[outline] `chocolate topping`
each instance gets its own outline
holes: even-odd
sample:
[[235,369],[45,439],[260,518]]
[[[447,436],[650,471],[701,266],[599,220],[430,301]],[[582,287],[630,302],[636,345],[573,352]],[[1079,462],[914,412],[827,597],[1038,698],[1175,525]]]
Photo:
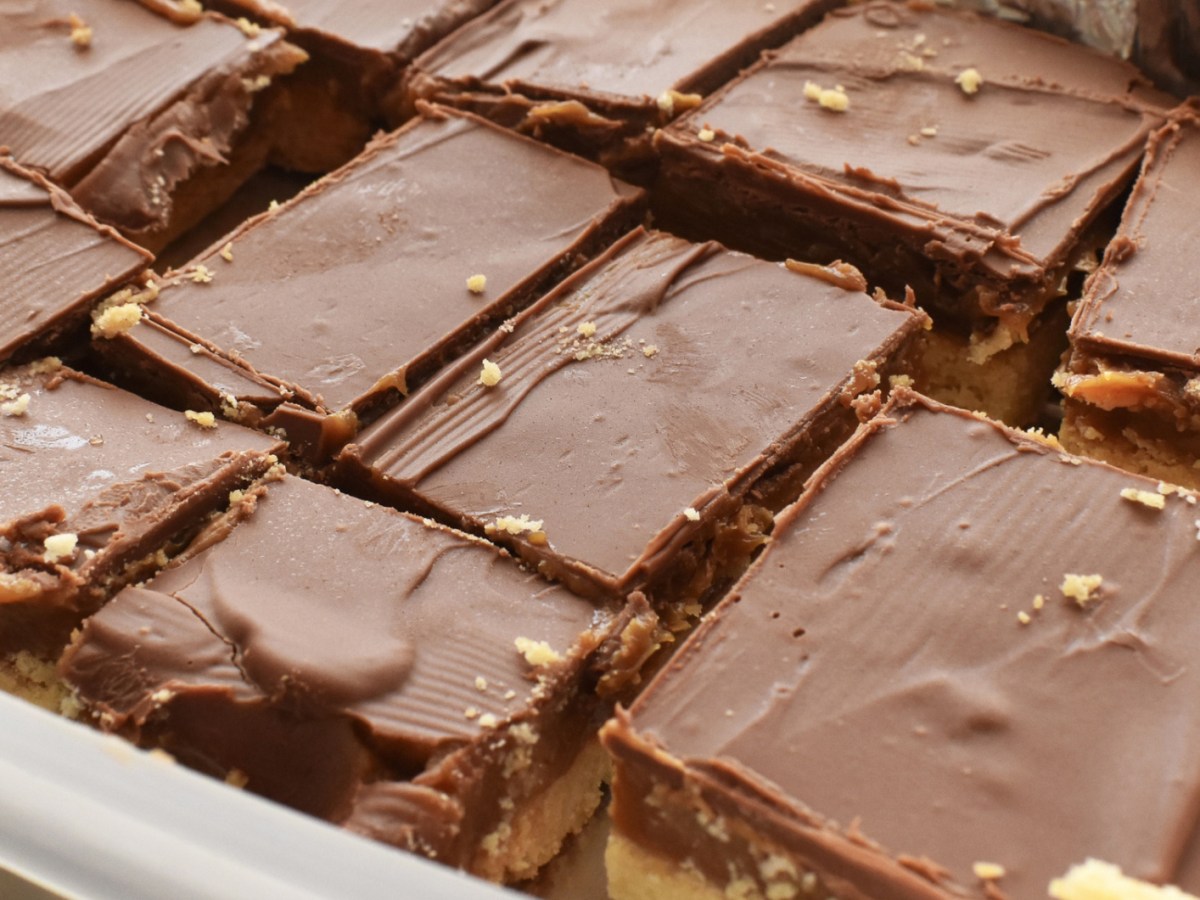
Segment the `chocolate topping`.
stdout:
[[[1197,634],[1193,586],[1200,575],[1195,496],[1159,490],[1153,482],[1064,455],[1052,446],[906,393],[816,474],[802,500],[780,519],[771,545],[751,572],[609,735],[609,744],[637,771],[649,752],[704,791],[732,832],[738,819],[840,882],[839,897],[991,896],[1042,897],[1051,878],[1090,856],[1119,864],[1127,874],[1159,882],[1176,881],[1196,825],[1200,770],[1200,719],[1194,701],[1200,677],[1191,661]],[[618,815],[617,826],[673,858],[688,857],[689,846],[657,844],[654,831]],[[989,890],[972,875],[976,861],[997,862],[1006,874]],[[729,877],[722,861],[693,860],[720,885]]]
[[[625,229],[641,214],[641,192],[615,181],[597,166],[515,136],[469,116],[431,111],[430,116],[375,142],[354,163],[308,189],[275,212],[254,219],[229,237],[231,262],[215,247],[164,289],[149,318],[182,334],[189,345],[200,340],[263,386],[274,386],[277,404],[285,397],[324,416],[350,409],[360,416],[406,392],[484,327],[510,315]],[[173,384],[206,383],[207,376],[176,355],[165,377]],[[135,358],[142,353],[135,328],[113,353]],[[484,294],[468,291],[466,280],[478,272],[487,276]],[[293,433],[294,420],[281,415],[276,423]],[[261,386],[247,397],[238,389],[236,398],[257,401]]]
[[[68,625],[100,604],[129,575],[145,570],[146,558],[199,528],[208,513],[225,504],[228,493],[269,467],[268,452],[278,445],[273,440],[227,423],[214,430],[197,427],[178,414],[64,368],[41,364],[0,373],[0,391],[5,399],[29,396],[21,414],[0,414],[0,590],[3,634],[0,648],[41,646],[59,636],[51,623]],[[71,548],[60,555],[48,551],[55,536],[63,536]]]
[[[537,304],[509,336],[504,329],[371,428],[342,455],[343,467],[382,490],[518,546],[523,554],[581,580],[576,589],[621,594],[668,570],[684,546],[725,515],[774,467],[795,462],[795,449],[808,433],[828,426],[822,419],[840,392],[856,393],[851,374],[859,360],[881,365],[920,328],[920,320],[907,311],[879,306],[864,295],[708,244],[694,245],[661,233],[636,232]],[[503,377],[493,388],[477,383],[482,357],[497,363]]]
[[0,282],[5,288],[0,293],[0,360],[6,359],[25,344],[36,342],[39,350],[52,349],[57,337],[85,319],[89,302],[142,271],[150,263],[150,255],[92,220],[63,192],[38,175],[0,155]]

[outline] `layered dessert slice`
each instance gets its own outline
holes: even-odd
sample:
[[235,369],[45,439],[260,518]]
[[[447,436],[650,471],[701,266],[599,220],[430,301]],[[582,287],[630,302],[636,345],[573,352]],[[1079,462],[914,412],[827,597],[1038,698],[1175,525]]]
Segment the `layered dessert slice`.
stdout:
[[362,422],[393,403],[484,331],[510,316],[637,223],[645,213],[642,192],[616,181],[603,168],[507,132],[469,115],[429,109],[425,117],[376,142],[352,164],[308,188],[287,204],[247,223],[168,281],[136,327],[98,339],[95,346],[118,376],[172,406],[207,409],[248,423],[284,430],[298,452],[319,461],[346,442]]
[[[495,4],[496,0],[290,0],[218,0],[213,6],[234,17],[246,17],[260,24],[286,28],[289,39],[310,53],[310,61],[289,83],[288,112],[281,123],[294,131],[288,157],[294,167],[323,173],[347,161],[360,150],[394,102],[387,100],[397,87],[403,70],[416,56],[462,24]],[[401,119],[392,114],[393,125]]]
[[150,249],[157,249],[216,206],[266,160],[271,137],[251,125],[261,101],[273,95],[272,80],[293,70],[305,59],[302,51],[282,40],[282,32],[237,28],[232,22],[199,12],[199,3],[183,4],[171,19],[129,0],[34,0],[0,8],[0,141],[20,163],[36,169],[64,188],[89,212]]
[[1054,897],[1137,896],[1128,886],[1111,894],[1067,891],[1104,872],[1197,890],[1197,798],[1200,794],[1200,673],[1190,664],[1200,628],[1193,601],[1200,572],[1196,495],[1066,454],[1052,443],[899,390],[888,407],[815,474],[801,500],[782,515],[766,553],[630,709],[604,728],[602,738],[615,759],[609,873],[614,898],[957,898],[1046,897],[1049,884],[1080,865]]
[[719,0],[672,0],[650,4],[631,0],[599,4],[581,0],[505,0],[418,58],[406,80],[405,103],[422,97],[466,108],[601,161],[635,179],[651,161],[650,140],[654,129],[692,106],[754,61],[762,50],[783,43],[835,5],[834,0],[788,0],[776,3],[724,3]]
[[18,355],[29,358],[75,344],[81,345],[93,301],[142,274],[152,260],[150,254],[123,239],[111,229],[100,226],[59,189],[40,176],[0,154],[0,281],[5,287],[0,297],[0,361]]
[[596,806],[607,761],[596,740],[597,727],[636,680],[643,660],[657,648],[657,620],[640,598],[619,606],[590,603],[544,581],[487,543],[290,476],[252,492],[174,564],[146,585],[128,588],[86,622],[59,667],[90,721],[149,746],[165,749],[183,763],[358,832],[492,879],[527,877],[556,852],[565,834],[581,826]]
[[20,651],[55,656],[71,629],[122,585],[163,565],[168,554],[197,532],[211,513],[227,506],[230,492],[242,488],[273,465],[278,442],[238,426],[166,409],[66,368],[53,358],[0,371],[0,563],[0,655]]
[[1065,395],[1065,417],[1060,437],[1069,449],[1111,462],[1121,467],[1200,488],[1200,290],[1189,267],[1180,262],[1190,257],[1200,232],[1192,200],[1200,184],[1200,119],[1194,106],[1181,107],[1168,126],[1155,135],[1140,178],[1127,205],[1118,235],[1109,247],[1102,266],[1090,280],[1070,331],[1071,355],[1054,381]]
[[910,309],[869,299],[853,271],[766,263],[711,244],[694,245],[667,234],[636,231],[497,332],[365,432],[338,457],[341,476],[359,492],[448,521],[507,545],[542,571],[587,596],[617,598],[642,589],[659,609],[670,609],[673,626],[698,610],[707,592],[741,570],[770,527],[772,511],[798,492],[801,480],[877,406],[892,376],[902,378],[926,319]]
[[1065,338],[1064,295],[1075,267],[1093,264],[1106,236],[1103,214],[1132,180],[1147,139],[1169,105],[1132,66],[1094,51],[1001,21],[932,6],[868,2],[836,12],[658,134],[655,144],[664,159],[654,201],[663,226],[692,237],[712,237],[771,258],[846,259],[896,297],[908,286],[936,321],[924,385],[956,405],[981,409],[1023,425],[1040,409]]

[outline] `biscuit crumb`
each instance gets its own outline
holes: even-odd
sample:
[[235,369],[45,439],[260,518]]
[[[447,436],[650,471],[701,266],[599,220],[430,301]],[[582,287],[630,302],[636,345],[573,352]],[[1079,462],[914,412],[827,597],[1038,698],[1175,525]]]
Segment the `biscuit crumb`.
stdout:
[[910,375],[902,374],[898,374],[889,376],[889,385],[891,389],[899,388],[912,388],[914,384],[914,380]]
[[107,307],[93,316],[93,322],[91,332],[93,336],[105,339],[111,339],[117,335],[128,331],[141,321],[142,309],[141,304],[135,301],[125,303]]
[[995,863],[982,861],[973,863],[973,872],[979,880],[989,881],[997,880],[1005,876],[1005,870],[1002,865]]
[[647,358],[653,358],[659,352],[659,348],[655,345],[645,345],[642,349],[642,353]]
[[1161,510],[1165,508],[1165,497],[1162,493],[1158,493],[1132,488],[1126,488],[1121,490],[1120,495],[1122,499],[1137,503],[1153,509]]
[[63,558],[73,556],[78,542],[78,536],[73,533],[61,533],[52,535],[43,540],[44,548],[43,559],[49,563],[54,563]]
[[259,25],[243,17],[238,17],[235,21],[236,26],[248,37],[253,38],[259,36],[262,30]]
[[478,722],[481,727],[489,729],[497,727],[498,721],[496,716],[490,713],[484,713],[479,716]]
[[276,200],[271,200],[268,206],[268,211],[272,212],[276,211],[280,208],[281,204]]
[[484,358],[478,383],[486,387],[494,387],[501,381],[502,375],[500,367],[495,363]]
[[925,137],[936,137],[938,132],[937,126],[927,126],[920,129],[920,134]]
[[712,129],[705,127],[700,130],[697,135],[698,140],[707,143],[712,142],[715,138],[715,133]]
[[965,94],[970,95],[977,94],[985,80],[976,68],[971,67],[963,70],[954,80]]
[[1017,613],[1017,618],[1020,624],[1027,625],[1032,621],[1031,617],[1028,612],[1022,610]]
[[1096,593],[1103,583],[1103,577],[1098,574],[1085,575],[1068,573],[1064,575],[1060,590],[1066,598],[1074,600],[1081,608],[1086,606],[1091,602],[1097,599]]
[[184,413],[185,418],[202,428],[207,429],[215,429],[217,424],[215,416],[212,412],[208,411],[199,412],[187,409]]
[[689,506],[684,509],[684,517],[690,521],[699,521],[701,517],[698,511],[693,507]]
[[478,709],[472,706],[466,708],[464,711],[464,717],[470,721],[479,717],[480,713]]
[[803,92],[806,99],[815,102],[819,100],[822,90],[820,85],[811,81],[806,81],[804,87]]
[[7,417],[21,417],[26,414],[30,406],[31,398],[28,393],[22,393],[11,401],[0,403],[0,415]]
[[1124,875],[1118,866],[1089,857],[1086,862],[1073,866],[1063,877],[1052,880],[1048,887],[1049,896],[1057,900],[1131,900],[1195,900],[1194,896],[1172,886],[1159,887]]
[[577,327],[578,334],[586,338],[592,337],[596,334],[597,328],[594,322],[589,321],[581,323]]
[[213,278],[213,273],[204,264],[198,264],[191,269],[189,276],[191,281],[198,284],[207,284],[212,282]]
[[667,90],[658,96],[656,102],[659,109],[669,116],[694,108],[702,102],[702,95],[695,93],[686,94],[673,90]]
[[522,514],[518,517],[509,515],[499,517],[492,522],[485,525],[485,532],[491,534],[502,532],[514,535],[539,533],[543,531],[544,520],[532,520],[528,514]]
[[1045,601],[1045,597],[1041,594],[1037,594],[1033,599],[1032,604],[1034,609],[1039,611],[1044,608]]
[[505,692],[504,699],[507,700],[511,700],[515,698],[516,694],[515,690],[510,689]]
[[836,112],[844,112],[848,110],[850,106],[850,99],[843,89],[840,85],[832,89],[823,89],[820,94],[817,101],[820,106],[825,109]]
[[197,16],[203,13],[204,9],[199,0],[180,0],[178,7],[181,12]]
[[485,275],[481,274],[474,274],[466,279],[466,286],[469,292],[475,294],[482,294],[486,288],[487,279]]
[[535,641],[526,637],[517,637],[514,641],[517,651],[523,655],[526,660],[531,666],[538,667],[545,666],[562,661],[562,656],[545,641]]
[[229,263],[233,263],[233,243],[230,241],[225,244],[219,253],[220,257],[225,261]]
[[93,37],[93,29],[85,23],[81,17],[74,13],[68,16],[68,24],[71,29],[70,38],[75,47],[81,50],[90,48]]
[[476,689],[482,692],[486,692],[488,688],[488,684],[487,679],[480,675],[475,678],[474,682]]

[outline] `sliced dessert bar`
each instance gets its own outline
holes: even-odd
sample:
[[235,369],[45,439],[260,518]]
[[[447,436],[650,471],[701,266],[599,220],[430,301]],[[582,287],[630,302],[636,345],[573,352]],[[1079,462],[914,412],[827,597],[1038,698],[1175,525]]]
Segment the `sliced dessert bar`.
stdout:
[[121,585],[165,563],[165,552],[191,537],[210,513],[227,505],[230,491],[243,487],[272,466],[278,442],[238,426],[169,410],[72,371],[51,358],[22,367],[0,370],[0,479],[4,486],[0,502],[0,653],[60,651],[68,632]]
[[407,103],[416,98],[433,99],[472,110],[608,164],[627,175],[634,175],[649,162],[652,130],[687,109],[754,61],[763,49],[783,43],[835,5],[835,0],[788,0],[776,3],[729,3],[718,0],[669,0],[653,3],[632,0],[598,3],[583,0],[506,0],[418,58],[407,80]]
[[[663,161],[654,201],[663,224],[687,236],[715,238],[771,258],[846,259],[896,297],[909,285],[935,320],[937,364],[927,380],[960,406],[985,406],[1006,418],[1020,420],[1039,408],[1064,341],[1065,318],[1050,337],[1036,338],[1043,310],[1057,310],[1069,275],[1104,239],[1093,232],[1102,214],[1133,178],[1149,132],[1162,122],[1163,100],[1131,66],[1094,51],[993,19],[936,7],[872,2],[837,11],[656,136]],[[1012,346],[1022,347],[994,366],[977,366]],[[953,339],[954,353],[941,345]]]
[[37,169],[62,186],[90,213],[154,250],[215,207],[263,162],[269,149],[268,137],[248,127],[258,101],[275,77],[291,72],[304,58],[303,52],[281,40],[281,32],[252,29],[249,35],[226,20],[194,11],[177,13],[175,21],[128,0],[33,0],[0,7],[0,146],[7,146],[18,162]]
[[1182,261],[1192,258],[1200,233],[1194,202],[1200,187],[1200,120],[1194,105],[1181,108],[1168,126],[1156,134],[1116,238],[1110,245],[1103,264],[1090,281],[1071,328],[1071,356],[1054,381],[1066,396],[1062,440],[1069,449],[1109,461],[1121,467],[1200,488],[1200,292],[1193,268]]
[[0,361],[18,354],[25,357],[59,351],[76,337],[80,346],[93,301],[144,272],[151,260],[150,254],[128,242],[84,213],[67,194],[38,175],[0,154],[0,282],[5,286],[0,296]]
[[392,403],[483,332],[513,314],[642,219],[643,192],[616,181],[600,167],[503,130],[470,115],[430,110],[428,116],[376,142],[349,166],[320,181],[277,210],[252,220],[167,283],[138,326],[95,342],[118,375],[172,406],[210,409],[252,424],[282,428],[295,445],[317,461],[348,441],[362,421]]
[[488,535],[585,595],[618,598],[637,588],[683,617],[713,585],[743,567],[784,499],[799,492],[800,481],[857,425],[856,411],[874,411],[891,374],[901,375],[926,319],[906,307],[872,301],[849,270],[796,271],[708,245],[639,230],[627,237],[367,430],[338,459],[342,475],[360,492],[446,519],[469,531]]
[[60,666],[89,719],[218,777],[367,835],[493,879],[525,878],[556,852],[565,834],[582,826],[598,802],[606,761],[595,732],[657,645],[657,620],[641,600],[613,608],[585,601],[542,580],[487,543],[291,476],[255,491],[171,567],[143,586],[128,588],[85,624]]
[[632,707],[606,726],[601,736],[616,760],[608,873],[614,898],[1043,898],[1051,881],[1091,857],[1119,867],[1129,876],[1198,890],[1195,840],[1200,779],[1200,672],[1191,663],[1200,628],[1194,602],[1200,567],[1196,495],[1065,454],[1058,446],[899,390],[889,406],[814,476],[801,500],[780,517],[771,543],[748,574]]

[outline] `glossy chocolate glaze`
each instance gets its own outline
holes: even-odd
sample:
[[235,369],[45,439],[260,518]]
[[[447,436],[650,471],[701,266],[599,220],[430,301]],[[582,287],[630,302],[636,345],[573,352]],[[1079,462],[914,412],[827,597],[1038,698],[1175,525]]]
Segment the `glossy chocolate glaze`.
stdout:
[[145,270],[151,260],[150,254],[96,223],[73,202],[67,194],[32,171],[20,167],[9,158],[0,155],[0,284],[5,285],[0,294],[0,361],[11,356],[23,346],[36,341],[38,351],[55,350],[55,339],[85,320],[91,301]]
[[[278,442],[230,423],[206,430],[181,415],[65,368],[43,363],[0,372],[5,402],[28,394],[28,406],[19,414],[0,414],[0,597],[0,649],[37,649],[65,638],[66,630],[110,595],[130,575],[146,571],[146,559],[195,532],[211,511],[225,506],[230,491],[243,486],[270,466],[269,454]],[[75,534],[79,539],[74,551],[56,560],[46,560],[43,539],[58,534]]]
[[[653,645],[654,619],[643,603],[618,612],[584,601],[524,570],[492,545],[290,476],[248,497],[244,506],[190,549],[181,561],[142,587],[128,588],[87,622],[60,667],[100,726],[171,751],[179,760],[301,809],[459,866],[470,865],[482,839],[502,816],[501,796],[519,801],[569,764],[607,709],[593,689],[606,671],[631,678]],[[515,646],[518,638],[546,642],[559,658],[532,666]]]
[[[790,0],[773,4],[722,2],[718,0],[667,0],[648,4],[634,0],[600,3],[583,0],[507,0],[460,29],[418,59],[408,87],[413,94],[460,105],[559,140],[574,149],[595,151],[619,135],[628,140],[645,139],[644,129],[666,121],[687,107],[662,109],[657,102],[664,92],[707,93],[734,76],[765,48],[779,45],[835,5],[827,0]],[[573,102],[586,108],[546,115],[553,103]],[[556,132],[556,115],[562,115],[563,135]]]
[[[871,280],[899,291],[907,280],[917,291],[919,303],[960,318],[1005,317],[1018,331],[1047,301],[1075,255],[1081,234],[1132,178],[1149,131],[1161,121],[1165,101],[1132,66],[1044,34],[965,13],[875,2],[834,13],[658,135],[670,204],[697,204],[702,216],[692,219],[688,232],[717,232],[758,215],[742,242],[762,244],[771,254],[841,256],[861,267]],[[827,89],[843,86],[849,109],[837,113],[804,95],[808,83]],[[955,80],[971,67],[984,78],[977,92],[969,95]],[[732,205],[729,220],[720,204],[751,203],[749,214]],[[719,200],[708,200],[705,184],[714,182]]]
[[[637,801],[656,783],[700,791],[730,834],[757,834],[818,874],[837,897],[1044,896],[1049,880],[1090,856],[1117,863],[1131,876],[1198,889],[1186,871],[1200,798],[1200,719],[1194,700],[1200,677],[1191,662],[1200,624],[1193,609],[1200,562],[1194,496],[1160,492],[1154,482],[1068,456],[1053,446],[904,392],[814,476],[804,497],[780,519],[771,544],[744,580],[606,737],[630,777],[626,795],[619,769],[614,804],[616,827],[673,860],[691,856],[689,839],[703,834],[694,812],[655,812]],[[1086,604],[1067,598],[1061,588],[1067,573],[1102,576]],[[726,855],[712,863],[698,850],[694,863],[720,886],[729,878]],[[1006,873],[988,889],[972,872],[979,861],[998,863]],[[636,815],[670,819],[661,831]],[[1122,497],[1131,487],[1149,496]]]
[[[191,22],[173,22],[129,0],[33,0],[0,8],[0,146],[7,146],[19,162],[37,169],[67,189],[90,213],[131,233],[164,228],[171,214],[172,190],[200,168],[220,164],[247,123],[259,77],[267,79],[292,71],[304,55],[280,40],[281,32],[267,31],[250,38],[228,22],[211,16],[193,17]],[[92,32],[86,45],[72,40],[71,15]]]
[[[289,405],[269,421],[319,453],[326,445],[304,429],[322,431],[323,419],[341,413],[341,442],[353,433],[354,421],[403,395],[481,331],[514,313],[641,218],[643,195],[597,166],[510,134],[468,115],[430,110],[430,116],[375,142],[354,163],[313,185],[279,209],[255,218],[196,260],[212,277],[197,284],[195,265],[172,279],[150,309],[152,322],[210,350],[205,356],[221,360],[257,387],[231,392],[258,416],[270,415],[285,398]],[[184,357],[161,372],[135,329],[100,348],[122,368],[181,392],[208,393],[219,410],[221,393]],[[467,279],[479,273],[487,277],[481,294],[468,290]],[[261,399],[273,390],[274,403]]]
[[[500,515],[543,520],[544,544],[501,532],[492,533],[579,590],[618,596],[663,575],[745,501],[763,476],[785,465],[804,465],[796,446],[809,442],[810,455],[854,420],[849,399],[877,384],[858,384],[852,372],[858,361],[869,360],[881,370],[921,330],[921,318],[899,307],[879,305],[861,293],[725,250],[716,244],[694,245],[665,234],[638,231],[542,300],[511,329],[505,328],[364,433],[341,455],[342,472],[382,494],[435,512],[480,533]],[[483,357],[497,363],[504,376],[495,388],[478,384]]]

